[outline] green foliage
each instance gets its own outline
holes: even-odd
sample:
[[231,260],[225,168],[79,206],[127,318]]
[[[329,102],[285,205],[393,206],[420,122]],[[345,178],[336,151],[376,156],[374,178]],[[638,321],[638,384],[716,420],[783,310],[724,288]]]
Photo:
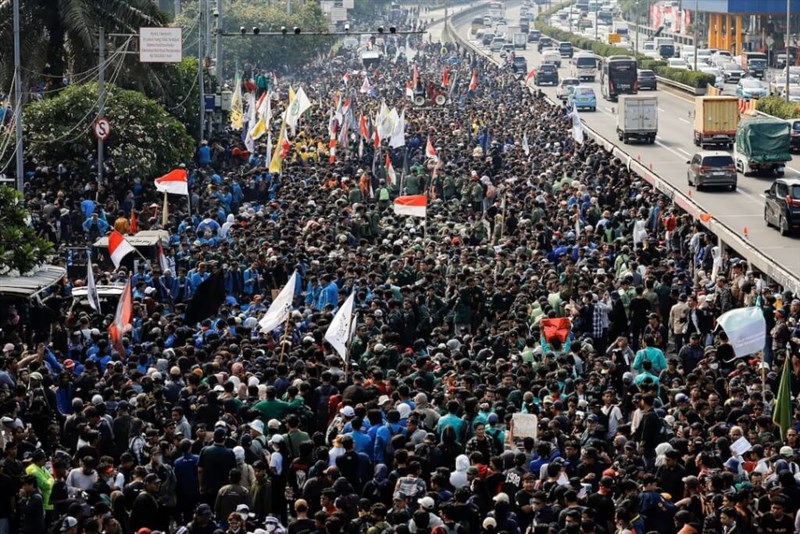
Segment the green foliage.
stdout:
[[783,98],[776,96],[769,96],[767,97],[758,99],[756,106],[757,110],[770,115],[783,119],[789,119],[800,118],[800,106],[792,102],[787,103]]
[[[106,115],[111,124],[111,134],[106,141],[105,154],[118,176],[143,178],[157,176],[188,160],[193,154],[193,141],[182,124],[168,113],[157,103],[138,92],[121,89],[107,84]],[[55,97],[29,104],[25,109],[24,122],[27,151],[42,160],[54,162],[71,161],[79,168],[86,171],[86,155],[95,152],[96,142],[90,127],[95,117],[97,98],[97,84],[67,87]]]
[[688,70],[676,69],[662,66],[654,69],[659,76],[696,88],[704,88],[715,83],[716,79],[713,75],[701,72]]
[[53,253],[53,247],[51,243],[36,236],[35,230],[26,224],[28,213],[25,207],[24,198],[22,194],[11,188],[0,185],[0,276],[16,272],[23,274],[29,273],[37,266],[47,261]]
[[180,63],[159,65],[153,70],[154,76],[150,77],[146,86],[142,88],[144,93],[165,108],[168,113],[180,121],[194,138],[199,141],[200,137],[199,126],[200,114],[199,107],[200,89],[197,78],[198,62],[197,57],[187,56]]
[[[306,2],[302,4],[296,1],[292,5],[292,15],[287,15],[285,1],[268,7],[263,1],[255,2],[248,0],[230,0],[223,3],[223,31],[234,34],[223,38],[223,78],[232,79],[238,65],[241,70],[247,63],[269,70],[278,70],[284,66],[292,67],[306,64],[321,51],[327,51],[334,41],[333,37],[309,35],[310,32],[323,32],[328,30],[328,22],[322,13],[317,2]],[[194,47],[186,50],[186,54],[197,54],[198,30],[198,4],[189,2],[174,23],[183,27],[185,42]],[[261,32],[279,32],[284,25],[289,30],[287,35],[265,36],[239,36],[240,27],[246,28],[248,34],[252,34],[252,27],[258,27]],[[295,27],[301,28],[301,35],[293,35],[291,30]]]

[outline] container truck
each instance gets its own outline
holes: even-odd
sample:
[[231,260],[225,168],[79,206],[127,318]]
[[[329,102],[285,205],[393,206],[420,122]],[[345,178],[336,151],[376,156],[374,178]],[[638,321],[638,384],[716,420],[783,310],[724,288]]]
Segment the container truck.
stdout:
[[786,162],[792,159],[790,151],[790,126],[786,121],[772,117],[755,116],[743,118],[738,125],[735,138],[734,155],[736,170],[744,174],[773,173],[778,176],[783,175]]
[[711,145],[723,146],[730,148],[734,142],[739,119],[738,98],[731,96],[697,96],[695,100],[695,105],[693,135],[694,144],[702,148]]
[[633,140],[651,144],[655,142],[658,129],[658,104],[657,97],[653,95],[619,95],[619,101],[617,123],[616,127],[618,138],[626,144]]

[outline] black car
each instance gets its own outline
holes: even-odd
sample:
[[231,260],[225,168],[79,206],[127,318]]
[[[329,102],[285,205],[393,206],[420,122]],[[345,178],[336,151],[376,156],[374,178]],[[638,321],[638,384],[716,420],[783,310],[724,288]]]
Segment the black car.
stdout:
[[551,48],[553,45],[553,41],[551,38],[542,36],[539,39],[537,47],[537,51],[541,53],[543,49]]
[[778,178],[765,193],[765,204],[764,217],[767,225],[776,225],[782,235],[786,235],[793,229],[800,228],[800,179]]
[[639,70],[637,74],[637,83],[639,90],[657,90],[657,84],[656,75],[654,71],[650,70]]
[[572,58],[574,54],[573,45],[569,42],[560,42],[558,45],[558,50],[561,56],[565,58]]
[[550,83],[554,86],[558,85],[559,79],[557,67],[552,64],[543,64],[538,67],[534,73],[534,81],[535,85],[539,86],[546,83]]
[[527,66],[527,62],[525,58],[521,56],[515,56],[513,60],[512,67],[514,74],[526,74],[528,70]]
[[541,36],[541,32],[538,30],[531,30],[528,34],[527,41],[530,42],[538,42]]

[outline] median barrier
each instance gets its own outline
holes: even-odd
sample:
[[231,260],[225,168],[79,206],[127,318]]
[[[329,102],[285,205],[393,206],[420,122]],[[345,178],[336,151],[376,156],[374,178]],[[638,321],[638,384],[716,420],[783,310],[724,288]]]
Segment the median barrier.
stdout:
[[[769,258],[751,243],[745,233],[744,237],[739,229],[732,228],[713,217],[691,198],[691,192],[685,194],[655,173],[639,158],[634,157],[589,127],[582,121],[585,134],[601,145],[613,156],[626,163],[628,169],[636,174],[707,229],[749,262],[750,266],[757,269],[770,279],[796,294],[800,294],[800,278],[792,274]],[[446,22],[453,37],[460,45],[469,48],[500,66],[499,61],[474,46],[460,35],[453,24],[453,19],[458,21],[461,15],[467,16],[466,10],[457,16],[450,19]],[[530,91],[535,89],[522,82]],[[553,106],[559,105],[548,98]]]

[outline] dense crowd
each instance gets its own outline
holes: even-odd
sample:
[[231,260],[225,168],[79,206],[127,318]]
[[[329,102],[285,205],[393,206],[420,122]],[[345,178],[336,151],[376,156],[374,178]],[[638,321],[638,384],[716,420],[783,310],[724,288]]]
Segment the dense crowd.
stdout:
[[[73,276],[52,287],[41,299],[53,318],[42,328],[26,304],[4,310],[2,319],[0,533],[87,533],[431,533],[800,533],[800,423],[782,433],[772,420],[780,369],[791,364],[792,398],[800,392],[800,300],[764,279],[745,262],[717,249],[713,237],[592,140],[574,142],[568,112],[527,87],[511,73],[454,46],[411,41],[403,53],[369,71],[370,94],[360,92],[364,75],[347,51],[286,78],[267,80],[280,112],[290,84],[304,89],[315,104],[301,120],[279,173],[269,173],[264,137],[249,154],[239,132],[219,133],[200,146],[190,169],[191,202],[171,198],[167,226],[161,227],[160,199],[149,180],[115,179],[111,160],[105,184],[62,165],[33,164],[26,186],[27,205],[40,232],[58,245],[62,263],[113,228],[130,234],[133,212],[138,230],[163,229],[170,233],[165,270],[158,261],[119,268],[95,267],[97,285],[132,284],[135,313],[121,348],[111,345],[107,332],[116,304],[95,313],[71,296],[85,281]],[[348,99],[354,116],[374,117],[382,102],[406,112],[405,148],[376,147],[354,125],[330,161],[330,119],[335,98]],[[741,306],[761,306],[768,326],[764,356],[737,358],[715,318]],[[358,322],[345,361],[322,339],[336,309],[353,293]],[[206,320],[190,325],[182,318],[201,282],[221,271],[226,301]],[[256,323],[295,270],[301,278],[289,320],[273,332],[261,332]],[[391,202],[398,194],[429,196],[426,219],[394,215]],[[413,53],[425,105],[414,106],[406,95]],[[540,322],[568,317],[566,340],[544,334]],[[387,154],[397,173],[394,182],[384,166]],[[443,67],[448,69],[452,87],[441,87]],[[429,138],[438,159],[424,155]],[[430,102],[446,91],[446,105]]]

